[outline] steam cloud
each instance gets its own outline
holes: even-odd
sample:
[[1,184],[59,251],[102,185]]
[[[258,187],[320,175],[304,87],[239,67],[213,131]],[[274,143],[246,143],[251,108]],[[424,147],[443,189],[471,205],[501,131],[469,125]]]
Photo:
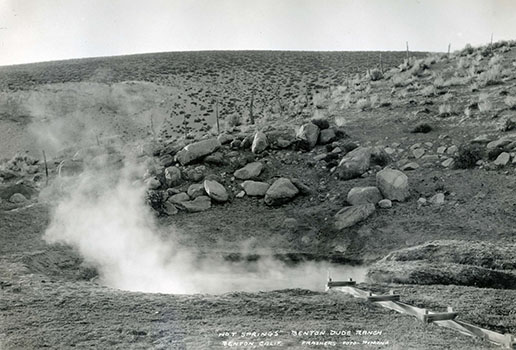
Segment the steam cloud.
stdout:
[[[59,195],[50,224],[43,236],[48,243],[62,243],[75,247],[86,261],[96,267],[99,274],[99,282],[107,286],[131,291],[171,293],[219,293],[233,291],[253,291],[291,288],[324,289],[328,267],[335,276],[352,277],[358,281],[363,280],[367,269],[360,267],[351,267],[311,262],[291,266],[270,258],[263,258],[255,262],[228,262],[221,258],[199,258],[196,251],[177,244],[177,237],[181,232],[163,234],[151,210],[145,202],[146,187],[140,177],[144,170],[132,152],[104,150],[93,157],[84,156],[86,168],[80,175],[67,178],[57,178],[51,188]],[[60,132],[50,135],[50,139],[69,138],[68,134]],[[120,157],[119,162],[112,161],[112,157]],[[79,118],[80,111],[73,111]],[[131,148],[126,144],[124,149]]]

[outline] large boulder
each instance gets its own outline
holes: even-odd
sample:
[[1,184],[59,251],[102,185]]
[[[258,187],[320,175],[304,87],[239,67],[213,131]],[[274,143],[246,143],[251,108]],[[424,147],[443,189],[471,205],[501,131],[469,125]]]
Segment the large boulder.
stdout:
[[391,200],[404,201],[409,197],[409,188],[408,177],[402,172],[398,170],[386,168],[376,174],[376,178],[377,186],[384,197]]
[[211,206],[211,201],[210,197],[206,196],[200,196],[194,199],[195,200],[182,202],[180,204],[181,208],[182,208],[188,212],[201,212],[206,210],[210,208]]
[[317,143],[319,136],[320,131],[318,126],[312,123],[307,123],[302,125],[297,133],[296,138],[299,142],[299,146],[304,149],[309,150],[313,149]]
[[169,187],[172,187],[177,185],[180,184],[181,180],[181,171],[178,167],[174,166],[170,166],[165,169],[164,174],[166,182]]
[[234,176],[238,179],[242,180],[246,180],[258,177],[260,174],[263,168],[263,163],[259,162],[253,162],[248,164],[244,167],[235,171]]
[[367,172],[370,167],[371,157],[371,148],[367,147],[358,147],[347,154],[340,162],[337,168],[337,174],[341,180],[347,180],[359,177],[366,172]]
[[226,202],[228,199],[228,194],[224,186],[218,182],[213,180],[205,180],[204,183],[204,188],[208,196],[214,200],[218,202]]
[[345,207],[335,214],[335,226],[337,230],[341,230],[353,226],[359,222],[364,220],[375,212],[375,205],[371,203],[367,203],[369,204],[364,204]]
[[265,196],[266,193],[270,186],[268,183],[248,180],[249,181],[244,181],[241,185],[245,192],[248,196],[261,196],[259,197]]
[[263,132],[256,132],[254,136],[253,141],[251,147],[251,151],[256,154],[263,152],[268,146],[268,142],[267,137]]
[[279,178],[273,183],[267,191],[265,197],[265,203],[268,205],[279,205],[285,203],[289,201],[296,196],[299,192],[298,188],[287,178]]
[[369,204],[367,203],[377,204],[383,197],[380,192],[378,188],[373,186],[369,186],[367,187],[355,187],[350,190],[347,196],[347,201],[352,205]]
[[200,158],[212,153],[221,147],[221,143],[218,139],[214,138],[214,139],[203,140],[188,145],[176,154],[176,160],[180,162],[183,166],[184,165],[191,163]]

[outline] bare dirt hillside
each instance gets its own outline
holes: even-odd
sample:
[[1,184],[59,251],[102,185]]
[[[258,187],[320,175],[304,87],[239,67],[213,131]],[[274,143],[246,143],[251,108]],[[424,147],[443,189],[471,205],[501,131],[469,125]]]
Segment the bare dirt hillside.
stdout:
[[[451,54],[419,55],[403,60],[403,54],[383,55],[383,67],[378,65],[378,53],[351,54],[273,53],[213,53],[179,54],[172,65],[168,55],[144,56],[3,68],[2,117],[4,140],[0,190],[0,286],[0,346],[7,349],[56,348],[225,348],[232,344],[237,348],[249,348],[249,341],[282,348],[307,348],[301,341],[359,341],[355,348],[370,348],[356,330],[371,330],[368,340],[385,342],[374,347],[393,349],[491,348],[490,344],[413,320],[344,295],[324,293],[325,267],[333,268],[336,280],[362,270],[363,287],[382,293],[394,287],[408,303],[438,311],[452,305],[462,320],[502,333],[516,333],[516,297],[514,175],[516,144],[516,45],[503,42],[480,48],[468,48]],[[293,331],[352,330],[352,336],[294,335]],[[40,147],[47,148],[48,182]],[[17,149],[32,151],[11,157]]]

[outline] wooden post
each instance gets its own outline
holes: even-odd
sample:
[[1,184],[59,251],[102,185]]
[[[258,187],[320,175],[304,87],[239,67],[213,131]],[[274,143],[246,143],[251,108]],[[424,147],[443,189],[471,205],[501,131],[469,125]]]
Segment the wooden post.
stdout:
[[382,53],[380,53],[380,54],[380,59],[379,57],[380,63],[380,68],[382,75],[384,72],[383,66]]
[[255,124],[253,112],[253,108],[254,96],[255,91],[253,87],[251,95],[250,108],[250,122],[253,126]]
[[220,134],[219,116],[218,104],[218,100],[216,100],[216,108],[215,106],[216,112],[216,120],[217,130],[217,134]]
[[42,152],[43,154],[44,163],[45,167],[46,183],[47,186],[48,184],[48,168],[46,156],[44,149]]
[[155,136],[154,124],[153,119],[153,115],[151,112],[150,118],[150,122],[151,132],[153,136],[153,139],[157,138]]
[[448,59],[450,56],[451,43],[449,43],[448,48]]
[[406,41],[406,52],[407,64],[409,60],[409,48],[408,41]]

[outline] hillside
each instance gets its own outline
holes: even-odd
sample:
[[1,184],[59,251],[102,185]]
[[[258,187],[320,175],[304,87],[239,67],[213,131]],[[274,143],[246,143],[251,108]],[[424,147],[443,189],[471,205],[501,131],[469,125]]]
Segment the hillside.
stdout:
[[[263,341],[274,340],[289,348],[304,348],[290,331],[323,329],[382,330],[383,349],[491,348],[487,343],[413,321],[346,296],[322,293],[328,268],[337,279],[352,276],[375,290],[397,289],[413,304],[444,311],[449,304],[460,311],[461,319],[498,332],[516,334],[516,293],[514,189],[516,150],[516,44],[503,42],[446,54],[422,55],[403,60],[403,54],[383,55],[383,68],[378,65],[378,53],[215,53],[175,54],[174,69],[164,69],[171,55],[137,56],[2,68],[7,84],[3,88],[3,112],[5,157],[17,150],[33,149],[2,162],[0,192],[1,284],[5,297],[0,305],[2,345],[7,349],[48,347],[183,348],[223,348],[223,341],[239,339],[220,332],[278,331],[278,336],[257,336]],[[47,150],[49,175],[48,184],[40,149]]]

